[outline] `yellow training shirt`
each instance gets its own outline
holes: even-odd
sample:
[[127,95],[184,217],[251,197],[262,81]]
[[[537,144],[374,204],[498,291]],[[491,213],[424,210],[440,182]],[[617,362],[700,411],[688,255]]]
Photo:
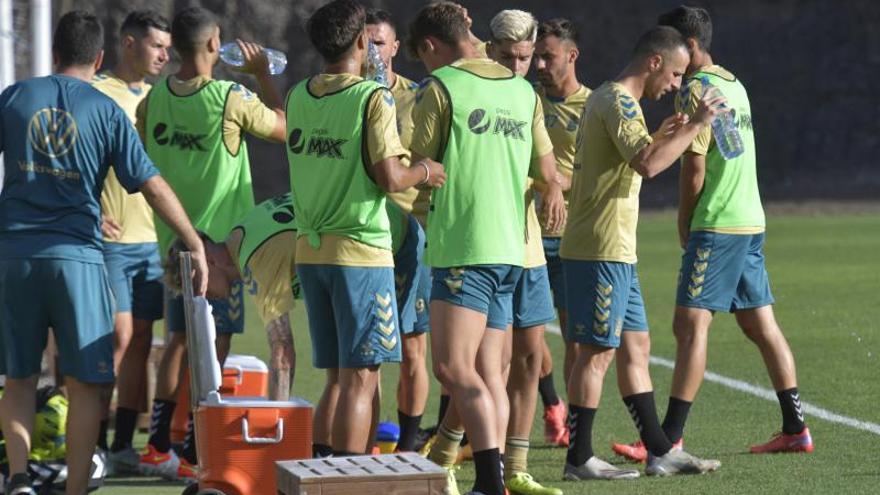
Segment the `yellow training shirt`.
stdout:
[[[295,294],[292,286],[296,278],[295,267],[296,231],[283,231],[267,239],[250,257],[241,275],[245,290],[253,297],[258,311],[264,324],[267,324],[290,312],[294,307]],[[241,240],[241,229],[233,229],[226,241],[226,246],[233,260],[238,260]]]
[[[537,84],[536,90],[540,98],[544,112],[546,128],[552,143],[558,172],[567,177],[572,177],[576,140],[580,121],[584,106],[591,92],[589,88],[581,85],[578,90],[564,98],[558,98],[547,95],[545,89]],[[542,232],[544,237],[562,237],[563,231],[550,233],[545,229],[542,220]],[[570,191],[564,191],[567,206],[569,202]]]
[[[102,214],[118,223],[121,229],[120,238],[114,239],[105,237],[103,241],[128,244],[157,242],[152,210],[141,192],[129,194],[119,182],[111,166],[106,177],[101,197]],[[109,70],[95,76],[93,83],[94,87],[111,98],[123,109],[134,125],[137,105],[145,98],[151,87],[146,83],[138,88],[132,88],[124,81],[116,77]]]
[[[419,87],[418,83],[404,77],[397,73],[395,82],[390,90],[395,101],[397,129],[402,146],[408,150],[414,127],[412,117],[412,110]],[[414,187],[401,192],[388,194],[388,198],[396,203],[404,213],[414,212],[415,204],[422,197],[424,204],[424,216],[427,216],[427,205],[430,195],[430,190],[420,191]],[[410,165],[408,151],[406,156],[401,158],[401,162],[406,166]]]
[[[320,246],[317,250],[309,245],[307,236],[300,237],[297,241],[297,262],[307,264],[327,264],[353,266],[393,267],[393,256],[390,250],[374,247],[347,237],[322,233]],[[393,156],[401,157],[407,155],[407,150],[402,146],[397,130],[397,117],[395,109],[382,101],[382,92],[377,91],[371,98],[367,110],[365,133],[369,163],[373,164]],[[317,97],[333,92],[340,91],[361,80],[361,77],[350,74],[319,74],[311,79],[309,86],[310,93]]]
[[565,259],[636,263],[636,234],[639,204],[639,194],[642,178],[630,167],[629,162],[637,153],[652,142],[639,104],[623,85],[613,82],[606,82],[592,93],[585,106],[579,132],[570,200],[570,209],[567,226],[561,245],[560,256]]

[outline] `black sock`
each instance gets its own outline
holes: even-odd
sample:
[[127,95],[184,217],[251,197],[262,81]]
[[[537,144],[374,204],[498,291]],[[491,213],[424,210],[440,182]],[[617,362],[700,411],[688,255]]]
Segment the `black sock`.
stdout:
[[324,458],[329,457],[333,454],[333,450],[331,446],[323,444],[314,443],[312,449],[313,458]]
[[415,444],[421,420],[422,415],[414,416],[410,416],[398,410],[398,419],[400,427],[400,433],[397,445],[397,450],[403,452],[410,452],[415,450]]
[[115,430],[114,439],[110,450],[113,452],[118,452],[126,448],[131,447],[138,414],[135,410],[123,407],[117,407],[115,421]]
[[181,449],[181,456],[188,462],[194,465],[197,464],[197,452],[195,438],[193,417],[190,412],[188,419],[187,429]]
[[336,450],[332,451],[332,456],[335,457],[344,457],[359,456],[363,456],[367,454],[362,453],[357,453],[345,451],[334,451]]
[[581,407],[569,403],[568,424],[570,435],[570,442],[566,458],[566,462],[573,466],[578,466],[584,464],[588,459],[594,455],[591,442],[592,430],[593,423],[597,409]]
[[552,370],[547,376],[539,378],[538,389],[544,407],[553,406],[559,403],[559,398],[555,388]]
[[505,491],[502,477],[502,473],[499,468],[501,465],[501,456],[498,448],[474,452],[474,462],[476,470],[476,479],[472,490],[486,495],[504,495]]
[[153,404],[153,409],[151,417],[150,432],[148,443],[162,453],[168,452],[171,448],[170,433],[170,427],[176,403],[171,401],[156,399]]
[[800,434],[805,428],[803,409],[799,396],[798,388],[796,387],[777,392],[777,396],[782,410],[783,422],[782,431],[786,434]]
[[683,431],[692,402],[686,401],[670,396],[666,413],[662,426],[663,430],[670,442],[674,443],[679,441],[683,436]]
[[450,399],[450,395],[444,394],[440,396],[440,403],[439,407],[438,412],[437,426],[441,425],[442,423],[449,405]]
[[100,421],[99,429],[99,433],[97,441],[97,448],[104,450],[108,450],[108,441],[107,439],[108,435],[108,431],[109,419],[104,419]]
[[670,451],[672,447],[671,443],[660,426],[655,406],[653,391],[636,394],[622,398],[631,415],[636,427],[639,431],[640,437],[649,452],[658,457],[663,455]]

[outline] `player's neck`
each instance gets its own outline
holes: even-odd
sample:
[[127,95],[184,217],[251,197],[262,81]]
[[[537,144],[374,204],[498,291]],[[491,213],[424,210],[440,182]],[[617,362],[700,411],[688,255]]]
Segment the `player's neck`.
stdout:
[[213,63],[206,57],[199,55],[197,55],[190,59],[182,61],[179,69],[175,75],[180,80],[189,80],[198,77],[211,77],[212,75]]
[[389,65],[386,72],[388,81],[388,87],[390,88],[394,87],[397,81],[397,74],[393,71],[391,66]]
[[90,83],[95,74],[94,67],[90,66],[70,66],[58,70],[56,74],[70,77],[82,80]]
[[574,73],[570,74],[568,76],[557,85],[545,86],[544,89],[547,95],[554,98],[564,99],[570,96],[579,90],[581,86]]
[[330,63],[325,63],[324,68],[322,72],[326,74],[351,74],[361,76],[362,62],[354,57],[346,57],[336,62]]
[[636,100],[640,100],[644,93],[645,83],[649,74],[641,70],[632,64],[629,64],[614,81],[625,87]]
[[129,63],[123,59],[111,72],[114,76],[123,81],[131,88],[139,88],[143,87],[145,80],[144,74],[137,70]]
[[697,72],[708,66],[714,65],[713,59],[709,53],[700,51],[695,53],[692,57],[691,64],[688,69],[688,74],[692,74]]

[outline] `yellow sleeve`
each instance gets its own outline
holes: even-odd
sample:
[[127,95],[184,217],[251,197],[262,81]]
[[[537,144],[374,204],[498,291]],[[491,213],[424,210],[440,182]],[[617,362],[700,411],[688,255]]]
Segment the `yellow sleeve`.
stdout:
[[145,135],[147,106],[148,96],[140,101],[137,107],[136,112],[136,117],[135,126],[138,133],[141,139],[141,141],[145,143]]
[[[684,89],[676,94],[675,103],[676,112],[686,113],[689,117],[693,115],[703,92],[702,82],[698,79],[691,79],[687,84]],[[707,154],[712,141],[711,126],[704,126],[685,151],[702,155]]]
[[390,157],[408,155],[407,150],[402,146],[397,128],[397,121],[395,101],[390,91],[386,89],[381,89],[373,94],[369,102],[367,120],[367,148],[371,165]]
[[446,140],[450,121],[449,104],[445,93],[436,80],[428,78],[420,87],[412,113],[414,128],[410,149],[415,153],[436,160],[440,159],[441,146]]
[[266,324],[286,314],[293,309],[295,296],[293,288],[296,284],[295,277],[295,263],[296,233],[292,231],[286,231],[272,237],[261,246],[250,258],[243,274],[243,280],[248,293],[252,295],[261,318]]
[[533,142],[532,153],[532,159],[539,158],[553,152],[553,145],[548,132],[546,128],[542,102],[540,98],[536,98],[536,102],[532,130],[532,138]]
[[617,150],[627,163],[645,147],[651,143],[652,139],[645,123],[640,106],[633,98],[627,95],[618,95],[614,100],[604,105],[602,116],[608,133]]
[[234,84],[230,90],[225,109],[224,119],[235,124],[241,129],[262,139],[267,138],[274,131],[278,115],[263,103],[256,94],[240,84]]

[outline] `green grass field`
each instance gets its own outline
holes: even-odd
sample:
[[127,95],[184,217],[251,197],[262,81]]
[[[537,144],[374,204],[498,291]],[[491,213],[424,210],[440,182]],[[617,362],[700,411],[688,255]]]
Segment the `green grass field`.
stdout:
[[[805,401],[838,414],[873,423],[880,423],[880,338],[878,292],[880,265],[875,257],[880,243],[880,221],[876,215],[806,216],[770,216],[766,249],[767,263],[776,300],[776,315],[790,342],[797,361],[801,395]],[[754,456],[747,453],[748,445],[766,440],[781,427],[778,404],[707,381],[692,411],[685,436],[686,448],[696,454],[723,460],[721,471],[706,476],[612,482],[560,482],[565,450],[543,447],[540,411],[533,428],[530,471],[539,481],[561,488],[566,494],[633,493],[877,493],[880,480],[877,459],[880,455],[880,436],[806,415],[817,449],[813,455]],[[640,277],[652,329],[653,355],[670,359],[674,358],[674,340],[670,330],[679,257],[673,214],[657,214],[644,217],[639,230]],[[708,369],[716,373],[763,387],[771,387],[758,352],[739,331],[731,315],[718,315],[711,333]],[[615,377],[608,375],[602,404],[593,430],[596,454],[617,463],[610,449],[611,440],[635,440],[636,432],[617,392]],[[294,393],[315,402],[322,387],[323,375],[310,367],[310,349],[304,311],[300,305],[294,315],[298,361]],[[146,479],[110,480],[101,494],[179,494],[183,487]],[[247,333],[233,342],[234,352],[266,357],[267,343],[254,311],[249,312]],[[396,421],[394,398],[396,366],[383,367],[383,420]],[[665,367],[651,366],[661,417],[665,406],[672,371]],[[434,383],[423,426],[435,423],[438,385]],[[467,464],[457,474],[463,493],[473,482],[473,470]],[[559,336],[547,335],[555,360],[562,365],[562,343]],[[564,386],[557,372],[557,389],[564,394]]]

